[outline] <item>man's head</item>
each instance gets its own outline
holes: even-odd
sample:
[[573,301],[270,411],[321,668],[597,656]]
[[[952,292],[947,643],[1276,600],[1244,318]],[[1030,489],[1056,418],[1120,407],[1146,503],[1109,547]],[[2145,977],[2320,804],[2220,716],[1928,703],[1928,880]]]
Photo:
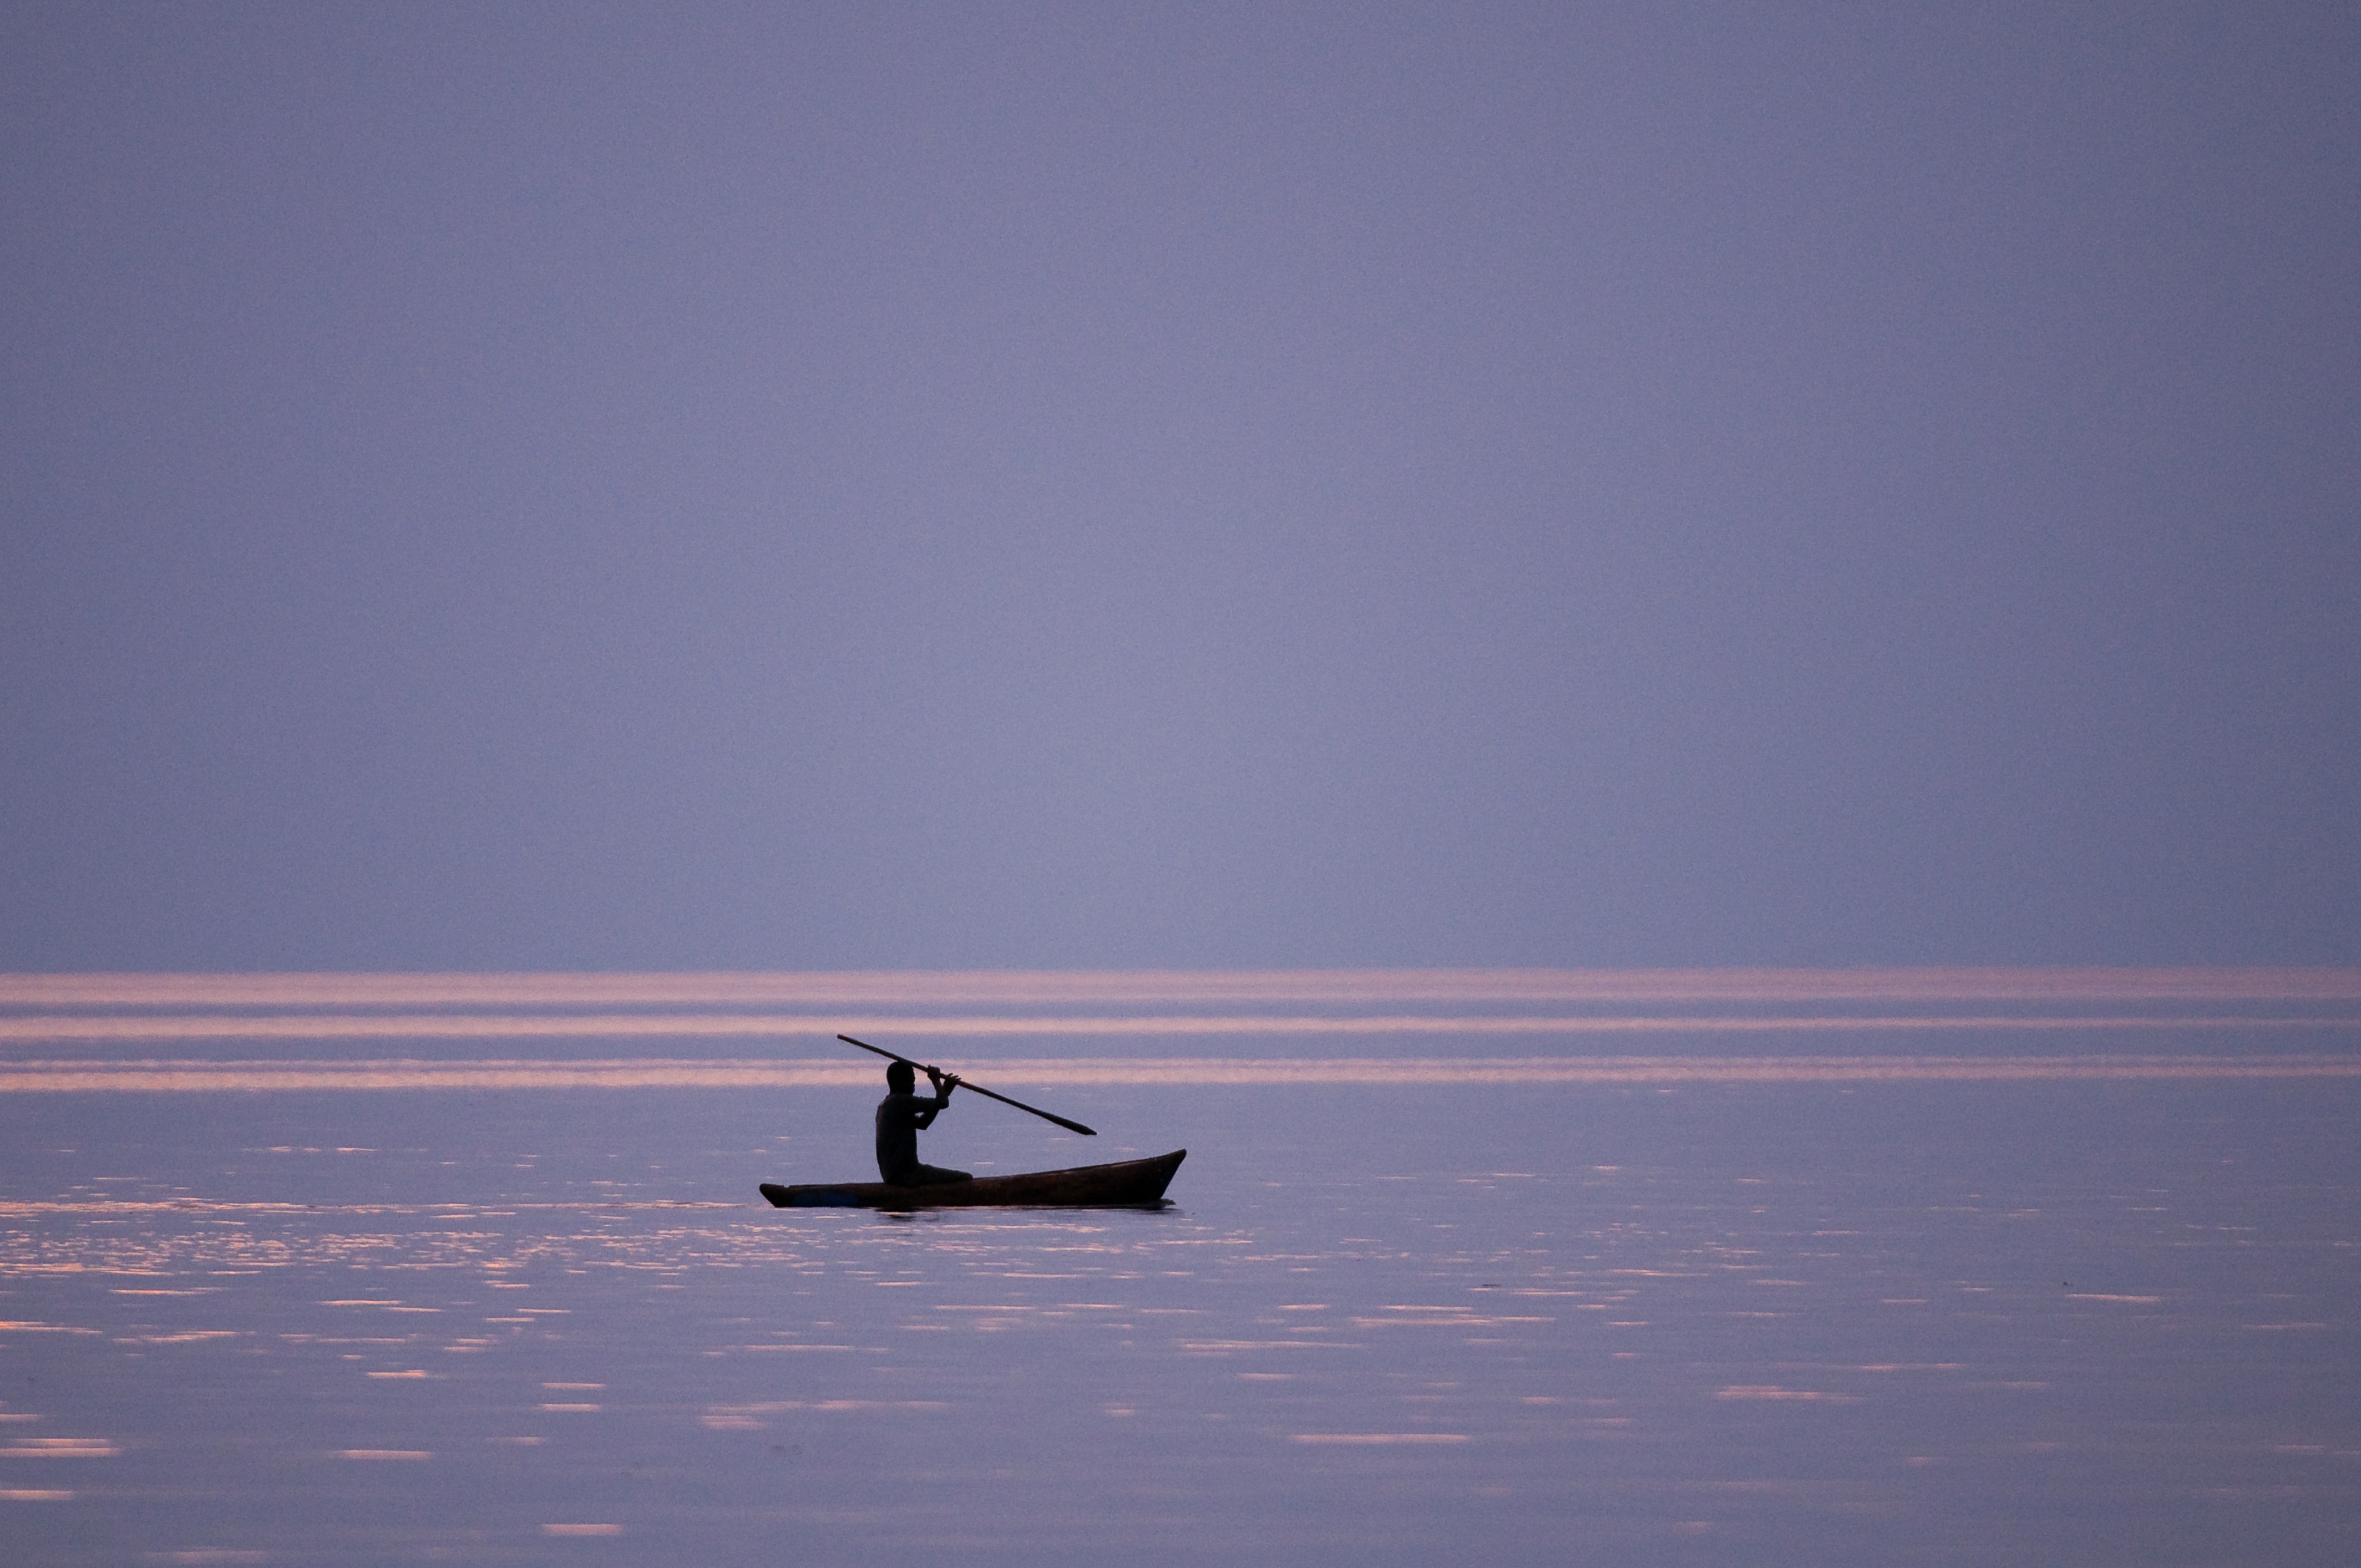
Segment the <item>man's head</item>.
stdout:
[[897,1059],[891,1062],[885,1070],[890,1091],[895,1093],[907,1094],[914,1091],[916,1071],[909,1062]]

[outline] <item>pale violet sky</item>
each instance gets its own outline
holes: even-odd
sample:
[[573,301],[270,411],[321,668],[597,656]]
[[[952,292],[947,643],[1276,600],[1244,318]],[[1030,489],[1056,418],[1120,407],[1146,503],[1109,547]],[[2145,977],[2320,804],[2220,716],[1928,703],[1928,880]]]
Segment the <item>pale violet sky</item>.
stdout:
[[2361,935],[2361,13],[2349,4],[1692,5],[0,5],[0,970],[2355,962]]

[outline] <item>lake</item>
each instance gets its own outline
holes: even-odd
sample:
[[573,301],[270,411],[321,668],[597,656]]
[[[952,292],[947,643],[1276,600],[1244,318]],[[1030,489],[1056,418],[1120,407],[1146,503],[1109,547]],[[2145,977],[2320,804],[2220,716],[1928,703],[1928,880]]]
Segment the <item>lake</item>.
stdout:
[[2361,1560],[2361,1027],[2283,1028],[2310,1001],[2252,1020],[2034,1037],[2025,1032],[1784,1030],[1773,1049],[1729,1058],[1719,1036],[1496,1036],[1350,1035],[1348,1056],[1312,1035],[924,1038],[924,1054],[1101,1130],[1090,1140],[968,1097],[921,1140],[926,1158],[985,1173],[1190,1149],[1162,1211],[774,1212],[755,1183],[866,1177],[871,1074],[801,1040],[779,1057],[645,1058],[631,1041],[543,1037],[526,1053],[463,1035],[177,1036],[20,1029],[0,1074],[0,1538],[11,1563],[2342,1563]]

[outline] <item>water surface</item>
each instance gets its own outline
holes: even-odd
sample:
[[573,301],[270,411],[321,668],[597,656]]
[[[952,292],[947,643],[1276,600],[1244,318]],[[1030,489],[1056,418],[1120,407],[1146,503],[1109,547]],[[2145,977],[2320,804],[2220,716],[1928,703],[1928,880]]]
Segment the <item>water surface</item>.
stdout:
[[[1506,1068],[1499,1039],[1324,1040],[1107,1040],[928,1048],[1104,1131],[1082,1141],[998,1105],[960,1102],[924,1144],[935,1161],[1005,1171],[1191,1148],[1164,1211],[879,1213],[768,1210],[754,1184],[862,1175],[872,1086],[823,1065],[707,1084],[683,1068],[582,1087],[643,1042],[550,1041],[523,1079],[337,1078],[363,1060],[468,1069],[516,1050],[454,1037],[181,1041],[170,1079],[143,1044],[14,1045],[0,1093],[0,1533],[10,1563],[2346,1563],[2361,1556],[2361,1184],[2349,1152],[2361,1105],[2350,1029],[2305,1037],[2222,1021],[2029,1047],[2023,1033],[1929,1039],[1805,1030],[1750,1068],[1713,1043],[1520,1041],[1530,1069]],[[303,1062],[325,1074],[265,1089],[221,1087],[227,1064]],[[1773,1070],[1870,1059],[1982,1061],[1984,1071]],[[115,1086],[60,1088],[67,1064]]]

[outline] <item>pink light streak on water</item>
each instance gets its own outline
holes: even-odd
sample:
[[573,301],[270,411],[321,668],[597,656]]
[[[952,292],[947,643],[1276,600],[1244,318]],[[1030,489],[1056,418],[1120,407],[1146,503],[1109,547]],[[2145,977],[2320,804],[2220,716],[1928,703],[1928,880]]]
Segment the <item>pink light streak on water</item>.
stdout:
[[[988,1071],[997,1087],[1148,1086],[1828,1083],[2334,1079],[2361,1077],[2361,1058],[2328,1055],[2039,1057],[1887,1056],[1853,1057],[1374,1058],[1053,1058],[994,1061]],[[767,1062],[649,1058],[565,1061],[40,1061],[0,1067],[0,1092],[432,1090],[871,1088],[875,1079],[863,1064],[824,1060]]]

